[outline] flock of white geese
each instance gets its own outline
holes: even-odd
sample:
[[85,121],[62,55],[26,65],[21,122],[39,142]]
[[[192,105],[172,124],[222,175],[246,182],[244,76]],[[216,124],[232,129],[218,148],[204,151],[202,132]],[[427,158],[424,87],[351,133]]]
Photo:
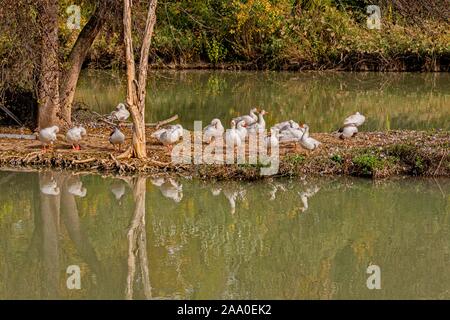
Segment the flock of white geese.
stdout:
[[[256,108],[252,108],[248,115],[243,115],[232,119],[230,124],[231,128],[226,131],[220,119],[214,118],[210,124],[203,129],[203,142],[210,143],[214,141],[219,137],[225,137],[226,142],[236,146],[243,144],[251,133],[263,133],[266,129],[266,123],[264,116],[269,112]],[[287,120],[276,124],[270,128],[271,136],[265,136],[263,141],[266,146],[277,146],[281,142],[297,142],[304,148],[308,150],[313,150],[319,147],[320,142],[310,136],[309,126],[306,124],[300,124],[292,120]],[[130,117],[130,113],[125,104],[120,103],[113,112],[109,115],[110,119],[118,122],[110,136],[109,141],[113,146],[115,150],[120,150],[126,139],[125,135],[120,129],[120,125]],[[358,132],[358,127],[362,125],[365,121],[365,116],[357,112],[345,119],[341,128],[333,133],[335,137],[342,139],[347,139],[355,136]],[[183,127],[179,124],[166,126],[154,132],[151,136],[166,146],[171,146],[179,141],[183,134]],[[81,126],[77,126],[68,130],[66,134],[66,141],[71,144],[74,150],[80,150],[80,144],[82,140],[87,134],[86,129]],[[59,130],[58,125],[40,130],[37,138],[42,142],[44,151],[56,141]]]

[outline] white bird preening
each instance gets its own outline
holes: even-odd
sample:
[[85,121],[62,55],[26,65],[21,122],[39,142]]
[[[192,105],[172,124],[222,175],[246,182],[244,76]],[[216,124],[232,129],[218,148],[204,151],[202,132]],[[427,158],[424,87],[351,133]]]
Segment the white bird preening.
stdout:
[[258,116],[254,113],[257,112],[258,112],[258,108],[252,108],[249,113],[249,115],[245,115],[237,117],[231,120],[234,120],[236,124],[242,121],[244,121],[246,124],[248,126],[258,121]]
[[358,129],[356,125],[352,124],[347,124],[340,128],[338,131],[334,132],[334,136],[338,138],[343,139],[350,138],[354,136],[358,133]]
[[210,125],[209,125],[205,127],[203,132],[204,136],[204,141],[209,144],[212,140],[218,138],[216,137],[222,136],[224,132],[224,128],[220,120],[216,118],[211,121]]
[[344,120],[344,126],[347,125],[352,124],[356,126],[357,127],[361,126],[365,121],[365,116],[364,116],[358,112],[356,112],[356,113],[348,117]]
[[116,108],[111,114],[114,118],[116,118],[119,122],[123,122],[127,120],[130,116],[130,113],[124,103],[119,103]]
[[365,121],[365,116],[364,116],[358,112],[356,112],[356,113],[348,117],[344,120],[344,125],[338,130],[334,132],[333,133],[335,137],[342,139],[350,138],[354,136],[358,133],[358,127],[362,125]]
[[125,141],[125,136],[120,130],[118,127],[115,127],[113,132],[110,135],[109,141],[113,146],[115,150],[121,151],[121,148]]
[[313,138],[309,136],[309,127],[307,124],[303,124],[299,127],[304,130],[304,134],[301,134],[297,131],[293,129],[288,129],[292,134],[295,138],[296,137],[302,147],[308,150],[313,150],[317,148],[320,144],[320,142]]
[[40,131],[38,135],[38,139],[42,142],[43,146],[43,152],[47,151],[47,146],[51,146],[52,147],[57,138],[57,134],[59,131],[59,127],[57,126],[53,126],[40,130]]
[[73,150],[81,150],[80,143],[83,137],[87,135],[86,129],[85,128],[81,126],[77,126],[67,131],[66,136],[66,141],[72,145]]

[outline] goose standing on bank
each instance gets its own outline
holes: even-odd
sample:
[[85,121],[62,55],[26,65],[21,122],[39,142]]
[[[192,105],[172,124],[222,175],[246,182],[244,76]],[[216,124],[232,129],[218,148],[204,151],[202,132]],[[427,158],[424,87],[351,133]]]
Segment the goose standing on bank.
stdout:
[[57,138],[57,134],[59,131],[59,127],[57,126],[54,126],[40,130],[39,134],[38,135],[38,139],[42,142],[43,146],[43,151],[46,152],[47,150],[47,146],[53,147],[53,145]]
[[115,127],[113,132],[110,135],[109,142],[114,146],[114,150],[117,151],[117,149],[120,153],[123,143],[124,145],[125,140],[125,136],[120,130],[118,127]]
[[66,141],[72,145],[73,150],[81,150],[80,144],[79,144],[83,137],[87,134],[86,130],[82,126],[78,126],[71,129],[67,131],[66,136]]
[[209,125],[204,128],[204,141],[209,144],[212,140],[214,137],[214,139],[219,136],[222,136],[224,132],[224,128],[220,120],[216,118],[211,121],[210,125]]
[[258,121],[258,116],[254,113],[259,111],[258,110],[257,108],[252,108],[249,113],[249,115],[245,115],[231,119],[234,120],[236,124],[240,122],[241,121],[245,121],[246,125],[248,126]]

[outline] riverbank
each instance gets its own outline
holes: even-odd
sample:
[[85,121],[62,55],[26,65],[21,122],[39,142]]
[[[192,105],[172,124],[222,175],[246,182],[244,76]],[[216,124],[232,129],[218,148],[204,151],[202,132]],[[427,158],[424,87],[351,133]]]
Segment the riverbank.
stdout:
[[[303,150],[298,144],[290,143],[280,145],[280,161],[279,172],[274,176],[311,176],[324,175],[328,176],[341,175],[360,176],[377,179],[406,175],[415,176],[450,177],[450,133],[446,131],[431,132],[402,130],[385,132],[362,132],[350,140],[339,140],[329,133],[312,133],[313,137],[322,142],[318,150],[312,151]],[[148,127],[147,132],[148,139],[147,144],[148,160],[130,159],[117,159],[120,153],[114,151],[108,141],[110,129],[101,125],[88,129],[88,136],[82,144],[82,151],[73,152],[71,146],[64,141],[64,137],[60,135],[53,151],[42,153],[40,142],[35,140],[0,139],[0,168],[18,168],[29,167],[42,169],[46,168],[93,172],[105,172],[123,174],[149,173],[148,174],[172,173],[204,179],[231,180],[254,180],[265,178],[259,174],[262,165],[243,164],[239,165],[235,164],[231,165],[217,164],[212,165],[172,164],[170,151],[150,136],[154,129]],[[0,133],[32,134],[31,131],[1,126]],[[127,145],[131,143],[131,131],[128,127],[124,132],[128,138]]]

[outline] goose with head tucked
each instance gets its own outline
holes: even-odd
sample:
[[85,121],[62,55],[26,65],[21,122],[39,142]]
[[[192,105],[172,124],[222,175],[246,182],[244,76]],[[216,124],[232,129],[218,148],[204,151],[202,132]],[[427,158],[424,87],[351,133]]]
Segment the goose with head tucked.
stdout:
[[233,119],[231,122],[231,129],[229,129],[226,131],[225,138],[226,144],[229,146],[237,146],[237,147],[241,146],[242,142],[241,138],[236,128],[236,123]]
[[119,103],[116,108],[111,114],[113,118],[120,122],[124,122],[130,117],[130,113],[124,103]]
[[216,118],[211,121],[210,125],[206,126],[204,129],[203,133],[204,141],[209,144],[214,139],[219,136],[222,136],[224,132],[224,128],[220,120]]
[[296,122],[293,120],[287,120],[289,121],[285,121],[276,124],[272,127],[278,129],[280,132],[287,131],[288,128],[297,129],[301,128],[300,127],[300,125]]
[[258,121],[258,116],[254,113],[259,111],[258,110],[257,108],[252,108],[249,113],[249,115],[245,115],[231,119],[234,120],[236,124],[240,122],[240,121],[244,121],[246,124],[248,126]]
[[244,142],[247,136],[247,125],[245,121],[241,121],[237,123],[236,128],[237,131],[240,137],[242,143],[243,142]]
[[117,149],[120,153],[123,143],[124,145],[125,140],[125,136],[118,127],[115,127],[113,132],[110,135],[109,141],[113,146],[115,151],[117,151]]
[[338,130],[333,133],[336,138],[344,139],[353,137],[358,133],[358,129],[356,125],[352,124],[348,124],[346,125],[345,125]]
[[178,124],[165,129],[163,129],[159,130],[152,135],[154,137],[161,143],[165,146],[169,146],[169,148],[172,148],[172,145],[176,143],[183,135],[183,127],[179,124]]
[[43,151],[45,152],[47,151],[47,147],[51,148],[56,140],[57,138],[57,134],[59,131],[59,127],[57,126],[53,126],[40,130],[40,131],[38,135],[38,139],[40,140],[43,145]]
[[283,127],[283,128],[280,132],[279,136],[280,142],[290,142],[299,141],[303,135],[305,131],[306,130],[299,125],[298,126],[298,127],[294,125],[293,126],[289,125],[287,125]]
[[86,136],[87,133],[85,128],[81,126],[77,126],[67,131],[66,136],[66,141],[72,145],[73,150],[81,150],[80,143],[80,142],[84,136]]
[[271,128],[271,135],[269,136],[264,137],[264,144],[267,149],[270,146],[271,149],[279,146],[278,129],[276,128]]

